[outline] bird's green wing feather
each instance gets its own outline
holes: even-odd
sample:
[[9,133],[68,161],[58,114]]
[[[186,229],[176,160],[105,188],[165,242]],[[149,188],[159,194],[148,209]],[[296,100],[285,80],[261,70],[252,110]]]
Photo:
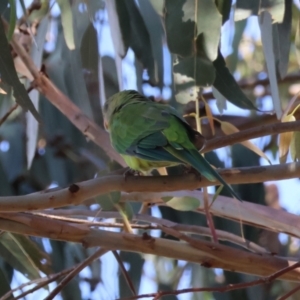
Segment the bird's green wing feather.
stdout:
[[150,161],[166,161],[178,163],[181,162],[190,164],[208,179],[212,181],[217,179],[227,188],[234,197],[239,198],[233,190],[199,153],[191,141],[189,130],[193,130],[177,112],[171,107],[149,101],[139,101],[137,100],[125,105],[114,115],[110,130],[111,141],[115,149],[121,154],[132,155]]

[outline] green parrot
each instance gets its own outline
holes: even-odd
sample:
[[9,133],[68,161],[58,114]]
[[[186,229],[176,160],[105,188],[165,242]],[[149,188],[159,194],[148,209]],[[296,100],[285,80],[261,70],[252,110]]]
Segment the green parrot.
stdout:
[[152,101],[133,90],[125,90],[114,95],[106,101],[103,109],[104,119],[104,126],[109,133],[113,148],[123,157],[127,165],[132,169],[144,172],[163,167],[167,167],[182,164],[186,164],[190,165],[209,180],[212,181],[219,180],[234,198],[240,199],[233,189],[229,186],[219,174],[206,160],[198,151],[192,142],[198,137],[203,135],[191,128],[189,124],[178,113],[173,107]]

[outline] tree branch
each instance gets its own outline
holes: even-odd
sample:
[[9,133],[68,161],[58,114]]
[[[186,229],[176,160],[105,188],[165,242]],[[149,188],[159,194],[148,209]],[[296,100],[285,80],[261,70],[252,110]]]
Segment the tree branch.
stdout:
[[[164,296],[171,295],[178,295],[186,293],[205,292],[217,292],[222,293],[230,291],[235,290],[246,288],[258,285],[269,283],[273,281],[278,278],[282,274],[288,272],[293,269],[300,266],[299,262],[293,265],[283,269],[267,277],[256,280],[249,282],[240,283],[234,284],[230,284],[226,286],[220,287],[214,287],[194,288],[190,288],[178,290],[168,291],[161,291],[154,293],[143,294],[135,296],[116,299],[119,300],[132,300],[144,298],[153,297],[154,300],[159,299]],[[296,291],[300,289],[300,286],[296,286],[298,287],[294,289],[289,293],[277,300],[283,300],[288,298],[284,296],[289,296],[296,292]]]
[[105,151],[110,158],[118,162],[122,166],[126,166],[125,162],[117,152],[111,146],[108,134],[94,122],[91,120],[65,95],[43,74],[37,69],[31,57],[17,39],[16,36],[12,36],[11,44],[15,51],[20,57],[30,72],[34,79],[33,85],[56,107],[87,137]]
[[[154,238],[146,234],[142,236],[121,232],[114,232],[96,229],[91,229],[81,224],[74,225],[64,221],[58,220],[53,220],[36,215],[21,213],[16,213],[12,214],[2,214],[0,220],[0,230],[3,230],[23,234],[49,238],[59,240],[82,243],[86,247],[92,247],[99,246],[108,249],[151,254],[181,260],[198,263],[205,267],[216,268],[261,276],[266,276],[294,264],[294,262],[266,254],[257,254],[230,247],[201,240],[197,240],[192,246],[186,243],[159,238]],[[285,280],[300,281],[300,268],[287,273],[282,273],[280,277]]]
[[[116,228],[123,229],[125,224],[116,222],[112,223],[95,221],[96,220],[91,221],[84,219],[84,217],[99,218],[111,218],[120,219],[122,218],[119,212],[109,212],[72,209],[64,210],[66,209],[58,209],[50,211],[43,211],[36,213],[39,215],[54,219],[56,218],[62,220],[81,224],[85,224],[89,226],[95,226],[111,228]],[[137,214],[132,217],[132,221],[140,221],[150,223],[149,225],[132,223],[131,226],[133,229],[148,230],[162,230],[156,224],[172,228],[178,231],[203,236],[207,236],[211,237],[211,231],[207,227],[183,224],[178,223],[164,219],[154,217],[149,215],[141,214]],[[218,239],[231,242],[232,243],[240,246],[250,251],[258,253],[271,253],[264,248],[252,242],[232,233],[216,229]],[[77,215],[80,219],[76,219]]]
[[238,132],[230,135],[222,136],[214,138],[207,140],[205,145],[201,152],[204,153],[223,147],[231,145],[238,143],[255,138],[261,137],[263,136],[277,134],[285,132],[300,131],[300,121],[296,121],[292,122],[277,123],[268,125],[259,126]]
[[[194,190],[201,187],[219,185],[217,181],[213,182],[209,181],[205,178],[200,178],[193,174],[181,176],[134,176],[126,177],[118,175],[112,176],[106,176],[70,185],[68,188],[60,189],[52,189],[22,196],[16,196],[0,197],[0,212],[11,211],[27,211],[66,206],[73,204],[76,205],[95,196],[113,191],[118,191],[131,192],[135,191],[140,192],[150,192],[155,191],[159,192],[166,191]],[[219,172],[226,182],[230,184],[254,183],[275,180],[279,180],[300,177],[300,162],[269,166],[250,167],[227,169],[220,170]]]

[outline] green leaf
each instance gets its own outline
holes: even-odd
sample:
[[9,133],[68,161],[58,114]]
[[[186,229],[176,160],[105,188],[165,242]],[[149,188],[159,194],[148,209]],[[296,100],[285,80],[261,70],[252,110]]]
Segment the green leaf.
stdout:
[[1,0],[0,3],[0,15],[1,15],[7,10],[8,6],[8,0]]
[[275,58],[276,68],[277,72],[282,80],[286,76],[288,68],[290,50],[291,40],[292,15],[292,2],[286,0],[284,19],[282,23],[276,23],[272,25],[273,33],[273,43]]
[[260,0],[250,0],[252,1],[246,0],[237,0],[236,2],[236,6],[234,19],[235,21],[239,21],[247,18],[252,15],[258,15],[260,6]]
[[224,110],[228,109],[227,108],[227,101],[225,97],[214,87],[212,87],[212,91],[213,95],[216,99],[216,104],[219,111],[221,115],[223,114]]
[[10,41],[13,35],[15,29],[16,23],[16,17],[17,19],[16,12],[16,4],[15,0],[9,0],[10,8],[10,14],[9,27],[7,36],[8,40],[9,41]]
[[[40,270],[46,274],[50,274],[52,272],[49,268],[49,260],[48,255],[40,251],[38,247],[31,241],[27,237],[7,232],[4,232],[0,237],[1,250],[0,252],[2,257],[13,267],[22,273],[29,278],[32,279],[41,278],[39,271]],[[44,266],[43,261],[47,263]]]
[[297,60],[299,67],[300,65],[300,14],[298,11],[298,19],[296,27],[295,40],[295,47]]
[[262,10],[266,10],[271,14],[273,23],[281,23],[283,22],[286,8],[285,7],[286,2],[291,2],[287,5],[291,5],[292,3],[293,2],[282,0],[263,0],[261,4],[261,6]]
[[102,210],[106,210],[104,211],[111,210],[115,210],[115,204],[118,204],[120,201],[121,197],[121,193],[118,191],[115,191],[96,197],[96,202],[101,206]]
[[212,85],[215,79],[215,70],[212,62],[206,58],[202,57],[188,57],[190,58],[185,58],[179,61],[179,63],[175,64],[173,70],[174,73],[179,73],[195,79],[196,85],[205,87],[208,86]]
[[174,209],[182,211],[191,211],[199,207],[200,203],[201,202],[197,199],[192,197],[174,197],[170,199],[169,198],[171,197],[163,197],[162,199],[168,206],[173,208]]
[[75,49],[75,45],[73,27],[73,15],[71,6],[69,1],[63,0],[57,0],[57,4],[59,5],[61,12],[62,24],[65,40],[67,45],[70,50],[74,50]]
[[31,11],[28,17],[28,21],[31,23],[36,23],[38,24],[42,18],[43,19],[49,13],[50,5],[50,0],[44,0],[40,1],[41,6],[40,7],[35,9]]
[[293,161],[300,161],[300,133],[299,131],[295,131],[293,134],[292,140],[290,146],[291,158],[292,156]]
[[189,56],[193,53],[195,28],[195,24],[192,20],[183,21],[183,16],[184,14],[182,9],[184,4],[185,4],[185,0],[166,0],[165,3],[165,19],[164,17],[166,32],[167,42],[170,52],[177,54],[184,57]]
[[13,60],[11,54],[9,45],[6,36],[2,22],[0,22],[0,67],[1,79],[13,88],[14,94],[16,101],[23,109],[27,111],[27,109],[33,114],[37,121],[41,121],[40,115],[38,113],[30,99],[24,86],[20,81],[16,72]]
[[[221,31],[222,21],[222,17],[217,8],[213,0],[186,0],[186,1],[182,8],[183,12],[183,21],[192,20],[190,21],[196,22],[197,32],[197,39],[201,41],[201,45],[197,40],[197,49],[199,53],[199,45],[202,52],[202,49],[207,57],[212,61],[217,58]],[[193,34],[195,35],[195,30],[193,30]],[[195,16],[197,18],[195,21]]]
[[272,23],[272,19],[271,14],[267,11],[265,11],[260,14],[259,19],[259,23],[261,31],[261,36],[263,48],[264,55],[266,62],[267,69],[270,83],[273,106],[276,113],[277,119],[281,118],[282,111],[278,88],[275,63],[275,57],[273,47],[273,38]]
[[119,206],[122,210],[123,212],[126,216],[129,221],[131,221],[133,218],[134,212],[132,206],[129,202],[124,202],[126,203],[120,203]]
[[126,56],[128,48],[130,43],[131,33],[131,28],[130,19],[127,7],[125,1],[119,1],[113,0],[111,1],[106,1],[106,7],[108,12],[111,34],[115,50],[118,55],[122,58]]
[[236,21],[235,24],[234,37],[232,43],[232,52],[226,59],[227,66],[230,72],[233,73],[234,73],[237,67],[239,60],[239,48],[242,37],[247,24],[247,20]]
[[222,16],[222,24],[224,24],[229,18],[230,17],[230,13],[232,5],[232,0],[218,0],[220,1],[216,1],[216,4],[218,9]]
[[138,8],[134,0],[127,0],[123,2],[126,3],[127,10],[129,15],[131,35],[130,36],[130,46],[134,52],[137,58],[148,72],[149,79],[152,84],[157,84],[158,79],[157,78],[157,70],[155,64],[152,48],[151,42],[150,35],[144,21]]
[[216,72],[216,77],[213,85],[228,101],[241,108],[248,109],[258,110],[250,100],[246,96],[243,92],[226,66],[223,56],[219,52],[218,58],[213,62]]
[[[0,283],[1,281],[0,288],[0,296],[2,297],[11,290],[10,284],[8,280],[8,276],[7,276],[5,268],[3,263],[1,264],[0,262]],[[15,299],[13,295],[13,294],[9,297],[5,299],[11,300]]]
[[246,0],[237,0],[236,3],[235,15],[234,20],[237,21],[245,19],[251,16],[252,15],[258,15],[264,11],[268,11],[272,16],[272,19],[274,23],[280,23],[283,21],[285,9],[285,0],[250,0],[252,1]]
[[138,0],[139,8],[140,11],[150,36],[150,39],[152,47],[152,52],[154,57],[155,63],[157,70],[157,77],[158,81],[157,85],[162,89],[164,85],[164,66],[163,49],[165,38],[165,31],[162,23],[161,18],[154,9],[149,0]]
[[[36,149],[38,137],[38,124],[32,114],[26,113],[26,144],[27,166],[28,170],[31,165],[36,152]],[[32,43],[31,56],[35,65],[38,69],[41,69],[42,63],[43,52],[43,48],[48,27],[48,18],[43,18],[38,27],[37,32],[35,39],[35,43]],[[39,106],[39,97],[40,95],[38,89],[33,89],[29,94],[31,100],[37,110]]]

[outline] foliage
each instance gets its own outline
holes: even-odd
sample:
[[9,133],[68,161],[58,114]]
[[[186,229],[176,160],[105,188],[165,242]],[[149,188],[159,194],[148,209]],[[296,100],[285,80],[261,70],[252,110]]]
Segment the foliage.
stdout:
[[[264,182],[300,177],[299,105],[300,9],[290,1],[246,1],[198,0],[108,0],[36,1],[1,0],[0,8],[0,299],[18,299],[34,292],[39,298],[52,299],[58,293],[65,299],[93,299],[138,298],[142,280],[151,266],[156,290],[147,290],[151,298],[177,299],[178,294],[190,293],[192,299],[273,299],[296,292],[300,287],[291,281],[299,281],[299,270],[291,262],[298,257],[299,219],[280,207],[277,187],[273,185],[264,186]],[[112,149],[108,136],[103,128],[102,106],[107,98],[119,91],[134,86],[141,93],[169,103],[181,112],[192,126],[204,135],[195,143],[212,165],[224,169],[224,164],[213,150],[227,146],[226,168],[231,160],[231,168],[218,170],[227,183],[233,184],[244,202],[229,198],[221,188],[208,195],[207,186],[219,184],[177,167],[168,168],[168,176],[140,176],[124,175],[124,160]],[[120,272],[118,279],[119,287],[111,285],[117,282],[107,261],[117,261]],[[279,232],[289,236],[285,246],[278,241]],[[21,286],[15,287],[14,280],[24,274]],[[229,106],[239,114],[230,116]],[[260,167],[260,158],[270,165]],[[257,144],[250,142],[254,138],[260,138]],[[273,110],[269,110],[271,99]]]

